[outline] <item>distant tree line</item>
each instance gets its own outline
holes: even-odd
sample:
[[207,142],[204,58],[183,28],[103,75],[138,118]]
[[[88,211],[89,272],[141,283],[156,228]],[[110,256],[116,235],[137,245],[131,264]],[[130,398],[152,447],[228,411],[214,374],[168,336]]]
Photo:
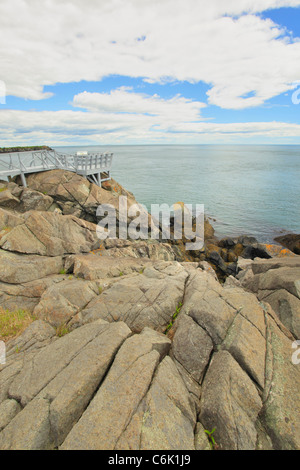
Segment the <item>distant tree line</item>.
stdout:
[[6,153],[21,152],[30,151],[49,150],[53,150],[49,147],[47,146],[30,146],[26,147],[5,147],[1,148],[0,146],[0,153]]

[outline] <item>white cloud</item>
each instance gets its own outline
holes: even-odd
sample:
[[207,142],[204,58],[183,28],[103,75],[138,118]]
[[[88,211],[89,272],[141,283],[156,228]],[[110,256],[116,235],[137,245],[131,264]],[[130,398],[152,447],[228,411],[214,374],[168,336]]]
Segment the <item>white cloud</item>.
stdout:
[[290,90],[293,83],[300,78],[300,42],[291,38],[287,31],[281,29],[269,20],[264,20],[255,14],[270,8],[285,6],[300,6],[300,0],[177,0],[113,0],[109,1],[79,0],[64,2],[57,0],[0,0],[0,52],[1,60],[0,79],[6,83],[8,94],[30,99],[41,99],[51,96],[43,92],[43,87],[60,82],[65,83],[84,80],[95,81],[111,74],[141,77],[150,82],[169,80],[186,80],[193,83],[203,81],[211,86],[208,95],[209,103],[225,108],[239,109],[259,105],[274,96]]
[[161,120],[176,121],[180,120],[184,121],[187,120],[192,121],[200,119],[200,110],[207,105],[203,103],[187,99],[179,95],[177,95],[170,99],[164,99],[156,95],[149,96],[145,94],[132,92],[130,88],[124,87],[115,90],[111,90],[110,93],[94,93],[84,92],[74,96],[73,103],[74,106],[84,108],[93,112],[97,111],[109,113],[144,114],[159,118],[152,121],[158,124]]
[[289,138],[300,138],[300,125],[281,122],[224,123],[193,121],[194,111],[189,109],[190,103],[186,103],[187,110],[183,110],[184,120],[180,115],[170,119],[168,114],[153,115],[129,113],[116,113],[111,106],[110,113],[98,111],[89,112],[79,111],[30,111],[4,110],[0,111],[0,122],[1,142],[2,146],[32,144],[67,145],[104,144],[179,143],[210,143],[223,142],[226,135],[226,142],[237,142],[263,137],[270,142],[284,143]]

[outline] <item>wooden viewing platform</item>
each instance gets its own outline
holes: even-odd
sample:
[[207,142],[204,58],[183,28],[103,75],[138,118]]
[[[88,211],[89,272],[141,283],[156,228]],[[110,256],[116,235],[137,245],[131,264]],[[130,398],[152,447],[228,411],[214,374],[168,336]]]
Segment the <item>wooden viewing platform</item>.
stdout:
[[27,187],[26,180],[26,174],[41,172],[57,169],[61,169],[73,172],[85,177],[90,181],[101,187],[101,183],[110,179],[110,170],[112,162],[113,154],[109,153],[102,154],[100,153],[78,152],[75,154],[60,153],[54,150],[41,150],[39,151],[32,151],[5,153],[0,153],[0,178],[11,178],[15,176],[20,176],[23,186]]

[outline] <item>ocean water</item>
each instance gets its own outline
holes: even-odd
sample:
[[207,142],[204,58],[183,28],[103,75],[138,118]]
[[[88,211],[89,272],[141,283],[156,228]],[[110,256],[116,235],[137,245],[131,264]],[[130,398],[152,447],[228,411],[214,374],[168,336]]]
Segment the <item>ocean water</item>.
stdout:
[[293,232],[300,232],[300,146],[274,146],[170,145],[145,145],[141,146],[114,146],[56,147],[56,150],[71,153],[82,150],[108,152],[114,152],[111,176],[135,195],[136,199],[150,210],[151,204],[172,203],[179,201],[191,204],[204,204],[206,214],[214,219],[212,222],[218,237],[246,234],[252,235],[262,242],[272,242],[274,237],[282,233]]

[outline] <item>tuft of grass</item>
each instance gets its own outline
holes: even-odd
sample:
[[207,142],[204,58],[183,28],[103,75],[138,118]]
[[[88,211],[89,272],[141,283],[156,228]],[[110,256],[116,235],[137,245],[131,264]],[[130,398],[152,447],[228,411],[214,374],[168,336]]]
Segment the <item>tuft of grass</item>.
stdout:
[[216,428],[212,428],[214,429],[211,431],[205,430],[205,432],[208,436],[209,443],[212,450],[216,450],[218,447],[213,436],[214,431],[215,433]]
[[66,324],[64,324],[60,325],[60,326],[56,328],[56,336],[61,337],[62,337],[68,334],[69,332],[70,334],[70,331]]
[[8,189],[6,188],[0,188],[0,192],[2,192]]
[[66,273],[65,269],[61,269],[63,270],[60,270],[59,274],[63,274],[62,275],[66,274]]
[[123,276],[124,274],[124,272],[122,270],[119,274],[119,276]]
[[182,302],[179,302],[178,307],[177,305],[175,313],[172,316],[172,318],[170,322],[165,331],[165,334],[167,334],[169,330],[170,330],[173,325],[174,322],[178,316],[182,307]]
[[0,340],[5,342],[20,335],[32,322],[36,319],[33,314],[25,310],[20,309],[13,311],[6,310],[0,307]]

